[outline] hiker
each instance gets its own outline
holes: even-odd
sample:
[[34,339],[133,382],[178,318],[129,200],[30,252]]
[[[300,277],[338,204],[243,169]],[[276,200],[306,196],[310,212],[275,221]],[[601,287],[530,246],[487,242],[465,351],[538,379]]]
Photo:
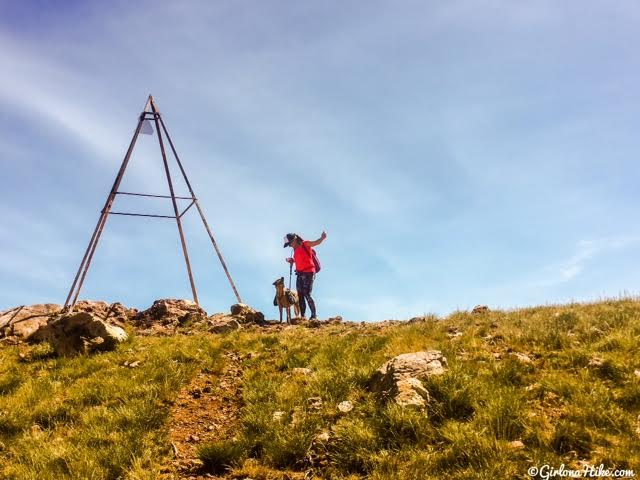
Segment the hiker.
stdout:
[[317,319],[315,303],[311,295],[316,272],[319,270],[319,264],[314,259],[315,253],[312,248],[322,243],[326,237],[326,232],[323,231],[319,239],[312,241],[305,241],[299,235],[292,233],[287,234],[285,238],[284,248],[289,247],[293,248],[293,258],[286,258],[286,261],[292,265],[295,261],[296,275],[296,289],[298,294],[300,310],[300,315],[304,320],[306,309],[306,303],[309,304],[311,315],[310,319]]

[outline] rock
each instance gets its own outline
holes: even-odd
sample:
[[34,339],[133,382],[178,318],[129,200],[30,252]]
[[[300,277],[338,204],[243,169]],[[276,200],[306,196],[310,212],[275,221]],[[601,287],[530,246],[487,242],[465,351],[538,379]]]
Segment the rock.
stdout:
[[320,410],[323,404],[321,397],[311,397],[306,400],[309,407],[316,410]]
[[106,302],[102,301],[80,300],[73,308],[73,312],[85,312],[90,313],[97,318],[119,326],[123,326],[127,324],[135,318],[138,312],[138,310],[134,308],[127,308],[118,302],[110,304]]
[[488,343],[492,345],[497,345],[498,343],[502,343],[504,342],[504,338],[501,334],[491,335],[493,334],[488,334],[482,338]]
[[640,378],[640,371],[639,369],[635,369],[637,370],[634,370],[634,375],[639,378]]
[[262,324],[266,321],[263,313],[256,310],[245,304],[238,303],[233,305],[230,307],[231,315],[238,318],[241,323],[251,323]]
[[198,322],[206,321],[207,317],[207,313],[198,305],[193,301],[182,299],[161,299],[155,301],[150,308],[139,313],[135,316],[134,321],[137,326],[149,328],[155,325],[169,326],[173,327],[184,326]]
[[395,396],[395,403],[404,407],[417,407],[419,408],[424,407],[430,398],[428,392],[419,379],[411,377],[399,380],[396,384],[397,392]]
[[231,317],[225,316],[226,317],[219,318],[215,320],[212,319],[212,323],[210,328],[210,332],[220,334],[225,333],[237,330],[241,328],[241,324],[236,319]]
[[588,366],[593,367],[601,367],[603,364],[604,363],[602,359],[598,357],[592,357],[588,363]]
[[343,413],[347,413],[350,412],[353,408],[353,404],[349,401],[344,401],[339,403],[337,407],[339,411]]
[[419,317],[413,317],[408,320],[407,323],[411,324],[418,323],[422,323],[428,320],[427,319],[425,316],[421,316]]
[[340,316],[334,316],[336,317],[331,317],[327,319],[327,323],[330,324],[339,324],[343,322],[343,318]]
[[532,363],[533,361],[527,354],[515,352],[511,354],[513,357],[523,363]]
[[273,420],[278,421],[282,420],[283,416],[284,418],[285,412],[283,411],[277,411],[273,413],[272,418]]
[[485,305],[477,305],[473,308],[472,313],[473,314],[479,314],[488,313],[489,311],[489,307]]
[[330,439],[330,433],[327,431],[323,431],[315,437],[315,440],[319,442],[325,443],[329,441]]
[[398,405],[409,406],[424,407],[429,398],[428,393],[420,380],[427,378],[432,375],[438,375],[444,373],[448,362],[439,350],[431,350],[412,353],[401,354],[386,362],[371,378],[369,386],[372,391],[379,394],[384,399],[393,399]]
[[447,333],[447,337],[451,339],[459,337],[463,335],[463,332],[458,329],[457,327],[453,326],[452,326],[448,328]]
[[62,308],[59,304],[37,304],[36,305],[16,307],[0,313],[0,337],[5,337],[14,336],[22,340],[30,340],[30,337],[41,327],[47,323],[51,316],[58,314]]
[[297,368],[293,368],[292,372],[293,374],[305,376],[309,376],[313,374],[313,372],[311,369],[307,368],[303,368],[295,367]]
[[514,440],[509,443],[509,448],[516,450],[525,448],[524,447],[524,443],[522,441],[518,440]]
[[58,355],[67,356],[115,349],[118,344],[127,339],[127,333],[121,328],[107,323],[86,312],[66,314],[54,318],[35,332],[33,336],[39,339],[48,341]]

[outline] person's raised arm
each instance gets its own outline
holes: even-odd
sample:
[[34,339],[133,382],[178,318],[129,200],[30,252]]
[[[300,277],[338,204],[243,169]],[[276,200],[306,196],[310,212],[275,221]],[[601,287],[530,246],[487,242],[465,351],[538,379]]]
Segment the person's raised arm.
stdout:
[[325,231],[323,231],[319,239],[318,239],[314,241],[309,241],[307,242],[308,246],[313,247],[320,245],[326,238],[326,236],[327,236]]

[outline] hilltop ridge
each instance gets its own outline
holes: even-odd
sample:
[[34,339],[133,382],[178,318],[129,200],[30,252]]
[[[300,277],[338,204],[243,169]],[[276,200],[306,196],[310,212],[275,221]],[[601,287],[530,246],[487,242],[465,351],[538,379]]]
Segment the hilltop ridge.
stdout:
[[[432,479],[543,478],[527,473],[531,467],[603,468],[639,471],[640,459],[640,302],[630,299],[584,304],[559,305],[504,311],[457,312],[443,318],[431,314],[405,322],[331,323],[315,329],[299,325],[265,328],[252,324],[220,333],[192,328],[169,335],[143,335],[129,328],[130,337],[113,351],[58,359],[46,344],[4,344],[0,348],[0,476],[11,479],[88,478],[164,479],[199,478],[305,479],[314,478]],[[436,351],[444,357],[436,375],[417,373],[416,381],[403,377],[411,395],[418,393],[423,401],[412,405],[381,394],[372,384],[379,370],[398,355]]]

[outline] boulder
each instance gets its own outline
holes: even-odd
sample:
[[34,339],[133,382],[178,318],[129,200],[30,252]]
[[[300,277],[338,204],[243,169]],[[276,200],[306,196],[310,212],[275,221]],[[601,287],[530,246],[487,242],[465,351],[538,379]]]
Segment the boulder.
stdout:
[[489,307],[485,305],[477,305],[473,308],[472,313],[473,314],[479,314],[488,313],[489,311]]
[[103,351],[115,349],[117,345],[127,339],[127,334],[123,329],[115,325],[111,325],[87,312],[64,314],[54,318],[35,332],[33,336],[40,340],[45,340],[49,342],[56,353],[61,356],[71,356],[84,353],[91,353],[95,351]]
[[200,322],[206,320],[207,314],[199,305],[192,301],[183,299],[161,299],[155,301],[150,308],[135,315],[134,322],[138,327],[148,328],[157,325],[175,327],[187,325],[196,322]]
[[421,408],[425,406],[429,399],[428,392],[420,380],[425,379],[432,375],[438,375],[444,373],[448,362],[439,350],[431,350],[412,353],[401,354],[386,362],[372,377],[370,383],[370,389],[381,396],[384,400],[393,399],[399,406],[409,406]]
[[235,318],[227,316],[222,317],[211,317],[211,323],[210,332],[215,333],[222,334],[242,328],[239,322]]
[[73,308],[73,312],[87,312],[100,319],[116,325],[123,326],[134,320],[139,311],[134,308],[127,308],[118,302],[112,303],[101,301],[81,300],[76,303]]
[[264,314],[258,311],[245,304],[239,303],[231,306],[230,309],[231,315],[235,317],[242,323],[250,323],[263,324],[265,320]]
[[29,340],[32,335],[41,327],[46,324],[51,316],[55,315],[61,311],[62,307],[56,304],[36,304],[36,305],[16,307],[0,313],[0,337],[6,337],[13,336],[23,340]]

